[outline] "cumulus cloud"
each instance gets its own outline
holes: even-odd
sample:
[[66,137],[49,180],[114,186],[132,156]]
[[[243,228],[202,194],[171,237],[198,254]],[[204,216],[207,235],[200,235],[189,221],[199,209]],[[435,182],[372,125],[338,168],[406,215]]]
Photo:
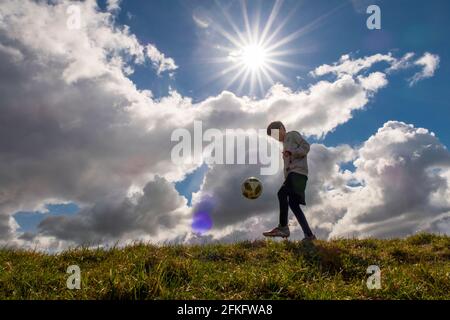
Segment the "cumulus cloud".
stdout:
[[[170,134],[177,123],[177,109],[191,102],[175,93],[156,101],[152,100],[151,92],[138,90],[126,76],[124,66],[133,63],[140,63],[144,60],[143,47],[127,29],[115,26],[108,13],[99,12],[94,1],[87,1],[79,4],[86,24],[81,30],[70,30],[66,28],[66,8],[70,2],[61,2],[53,4],[41,2],[27,2],[19,6],[17,1],[4,1],[0,9],[3,22],[0,26],[1,64],[0,90],[2,98],[0,125],[1,164],[0,169],[0,212],[1,238],[10,240],[15,231],[11,223],[11,214],[19,210],[33,210],[44,203],[74,201],[82,206],[91,205],[106,197],[124,198],[132,186],[142,187],[157,174],[172,179],[179,179],[194,166],[177,167],[170,162]],[[165,116],[167,127],[157,129],[158,135],[152,130]],[[156,153],[153,148],[167,141],[167,146]],[[169,106],[174,118],[169,115],[165,106]]]
[[365,77],[363,76],[358,76],[358,79],[364,89],[369,92],[375,92],[380,88],[381,88],[385,87],[388,83],[388,81],[385,74],[381,72],[374,72],[369,75]]
[[[283,180],[282,171],[275,175],[259,177],[264,187],[263,193],[257,201],[249,201],[241,196],[239,187],[231,188],[229,186],[240,186],[244,178],[251,176],[258,176],[259,166],[242,166],[230,165],[223,169],[219,166],[212,167],[207,173],[200,191],[193,196],[194,212],[204,209],[204,203],[211,203],[209,213],[213,222],[213,227],[209,235],[214,239],[222,241],[233,239],[239,240],[260,238],[263,231],[273,227],[278,224],[278,202],[276,194]],[[330,231],[321,232],[320,228],[342,217],[343,211],[332,210],[326,211],[334,204],[328,203],[327,199],[336,198],[336,194],[331,190],[337,188],[348,188],[344,185],[351,180],[351,172],[342,172],[339,165],[353,160],[356,153],[350,146],[329,147],[319,144],[312,144],[309,159],[310,172],[307,191],[307,201],[308,207],[306,213],[321,237],[327,237]],[[302,231],[292,233],[292,239],[302,239]],[[299,228],[295,219],[291,216],[290,223],[294,230]]]
[[411,87],[419,81],[434,76],[435,72],[439,66],[440,60],[439,56],[427,52],[420,58],[414,62],[415,65],[423,67],[423,69],[419,72],[417,72],[409,81]]
[[139,240],[143,241],[148,240],[158,241],[158,236],[167,233],[178,234],[190,231],[179,227],[190,225],[184,220],[189,220],[189,213],[186,199],[178,194],[173,185],[163,178],[158,177],[147,183],[141,192],[122,199],[106,198],[92,206],[84,208],[77,216],[57,216],[49,217],[39,224],[40,236],[49,236],[75,244],[109,244],[119,241],[123,243]]
[[[337,194],[339,201],[332,201],[327,194],[322,200],[329,204],[331,209],[336,212],[341,212],[341,217],[334,221],[330,219],[329,232],[329,237],[349,236],[366,237],[388,237],[408,235],[420,231],[443,232],[436,227],[436,221],[443,221],[449,217],[450,202],[444,195],[449,189],[449,181],[447,175],[450,168],[450,153],[434,134],[425,129],[395,121],[389,121],[381,128],[358,149],[356,157],[353,163],[356,168],[355,172],[348,175],[339,188]],[[355,181],[359,183],[347,190],[348,186],[355,185]],[[450,233],[448,228],[444,233]]]
[[[322,67],[315,75],[334,74],[334,79],[318,80],[305,90],[294,91],[281,84],[275,84],[263,99],[250,99],[225,91],[197,103],[173,90],[165,97],[155,100],[151,91],[137,89],[128,76],[135,64],[144,64],[149,58],[158,73],[174,71],[177,65],[151,44],[142,44],[127,27],[118,25],[110,11],[101,12],[94,0],[80,2],[83,21],[81,30],[71,30],[66,27],[66,8],[72,1],[38,2],[23,2],[5,0],[0,7],[0,61],[0,94],[2,98],[0,124],[0,241],[25,245],[33,239],[44,246],[60,248],[66,243],[143,239],[169,240],[188,239],[192,215],[202,201],[212,201],[214,205],[211,215],[213,221],[212,238],[231,239],[248,235],[245,229],[258,223],[250,235],[255,236],[276,221],[276,205],[275,192],[282,178],[276,175],[264,178],[265,191],[262,198],[252,203],[243,200],[239,193],[240,182],[245,177],[258,174],[259,166],[232,166],[210,165],[202,189],[195,197],[192,213],[172,185],[197,168],[199,164],[176,165],[169,159],[173,144],[170,140],[172,131],[181,127],[191,130],[194,119],[202,121],[204,128],[230,129],[249,129],[264,128],[273,118],[282,119],[288,127],[298,129],[306,136],[322,137],[350,120],[354,111],[364,109],[376,93],[388,84],[388,73],[369,69],[377,62],[393,63],[397,60],[391,54],[355,59],[345,55],[338,63]],[[309,190],[310,214],[315,226],[323,231],[323,236],[342,233],[335,221],[360,215],[347,213],[346,207],[338,207],[326,197],[343,198],[347,194],[353,194],[351,181],[360,181],[359,176],[340,171],[338,162],[353,160],[357,151],[348,146],[330,148],[313,144],[311,152],[311,190],[323,190],[318,193]],[[74,217],[51,217],[41,223],[38,235],[20,234],[12,216],[13,212],[40,209],[45,203],[76,202],[82,211]],[[440,195],[449,192],[442,186],[431,190],[436,203],[442,200]],[[432,224],[445,229],[445,220],[435,220]],[[437,175],[445,179],[447,173],[440,171]]]
[[[343,145],[336,147],[329,147],[319,144],[313,144],[309,155],[310,171],[306,197],[308,205],[305,212],[310,223],[319,238],[348,237],[393,237],[409,235],[421,231],[450,234],[450,153],[431,131],[396,121],[389,121],[359,148]],[[277,212],[276,191],[280,185],[281,177],[262,177],[265,189],[269,190],[256,204],[243,200],[239,201],[238,190],[227,191],[225,186],[240,183],[232,180],[254,173],[241,168],[241,172],[234,172],[231,167],[226,175],[217,170],[208,172],[202,189],[220,196],[212,213],[218,229],[211,231],[212,239],[234,239],[257,238],[263,228],[277,225]],[[353,163],[355,171],[343,170],[342,164]],[[300,230],[292,214],[290,223],[294,230]],[[201,192],[195,196],[197,201],[201,202]],[[300,231],[293,234],[294,238],[302,236]],[[217,181],[224,180],[223,185]]]
[[154,68],[157,70],[157,74],[159,75],[164,72],[169,71],[173,71],[177,69],[178,67],[173,59],[169,57],[167,57],[157,49],[154,45],[150,44],[146,46],[146,53],[147,55],[150,59]]

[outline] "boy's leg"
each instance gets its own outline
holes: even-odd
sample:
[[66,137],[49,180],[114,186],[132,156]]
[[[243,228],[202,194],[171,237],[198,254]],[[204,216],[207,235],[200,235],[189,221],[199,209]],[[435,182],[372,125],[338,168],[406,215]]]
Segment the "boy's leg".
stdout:
[[304,214],[300,206],[300,204],[301,200],[300,200],[299,196],[298,196],[294,194],[290,194],[292,195],[289,195],[289,206],[295,215],[306,237],[311,237],[313,234],[311,230]]
[[280,209],[280,219],[279,226],[270,231],[264,232],[263,235],[267,237],[279,237],[288,238],[290,234],[288,223],[288,211],[289,207],[288,200],[288,193],[287,188],[283,185],[278,192],[278,196]]
[[284,227],[288,225],[288,193],[287,188],[283,185],[279,190],[277,195],[278,195],[279,204],[280,214],[279,218],[281,227]]

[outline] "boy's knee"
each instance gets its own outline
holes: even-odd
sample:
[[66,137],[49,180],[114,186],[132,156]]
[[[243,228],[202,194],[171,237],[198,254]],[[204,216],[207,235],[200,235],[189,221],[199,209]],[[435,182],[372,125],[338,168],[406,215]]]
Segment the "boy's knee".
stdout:
[[287,197],[287,194],[283,187],[281,188],[280,188],[277,194],[278,198],[283,198]]
[[283,193],[280,189],[277,194],[278,198],[282,198],[283,197]]
[[296,207],[300,205],[300,203],[299,199],[296,198],[298,197],[293,196],[291,197],[289,197],[289,205],[292,207]]

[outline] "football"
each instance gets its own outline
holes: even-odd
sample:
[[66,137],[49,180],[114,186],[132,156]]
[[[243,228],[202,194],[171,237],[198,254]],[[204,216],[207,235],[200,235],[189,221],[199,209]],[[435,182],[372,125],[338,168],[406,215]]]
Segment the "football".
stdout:
[[248,199],[252,199],[252,200],[256,199],[262,194],[262,190],[263,190],[262,184],[258,179],[254,177],[249,177],[251,178],[248,178],[242,183],[241,188],[243,196],[247,198]]

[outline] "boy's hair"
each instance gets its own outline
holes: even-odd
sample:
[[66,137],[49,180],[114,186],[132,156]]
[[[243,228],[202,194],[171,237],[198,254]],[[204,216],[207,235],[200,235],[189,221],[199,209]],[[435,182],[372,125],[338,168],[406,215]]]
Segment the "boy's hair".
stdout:
[[275,121],[271,123],[270,123],[268,127],[267,128],[267,135],[271,136],[272,130],[277,130],[284,129],[285,131],[285,128],[282,122],[280,121]]

